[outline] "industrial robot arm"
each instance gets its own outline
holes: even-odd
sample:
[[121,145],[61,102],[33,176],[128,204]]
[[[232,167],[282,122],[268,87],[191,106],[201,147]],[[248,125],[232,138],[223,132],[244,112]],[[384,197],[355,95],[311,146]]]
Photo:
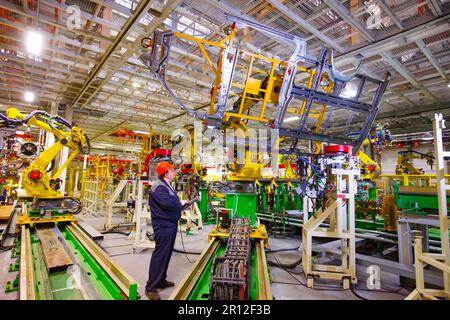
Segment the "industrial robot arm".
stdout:
[[[50,147],[40,154],[40,156],[31,163],[29,167],[24,170],[22,183],[28,197],[40,199],[55,199],[64,198],[59,189],[59,183],[60,181],[58,177],[74,157],[79,153],[89,153],[90,149],[90,143],[84,131],[76,126],[72,126],[64,119],[58,116],[53,116],[43,111],[35,111],[27,115],[20,113],[16,108],[9,108],[6,112],[7,118],[17,125],[21,124],[37,127],[55,135],[57,141]],[[51,178],[45,170],[50,163],[64,147],[68,147],[72,152],[67,160]],[[87,143],[88,150],[83,149]]]

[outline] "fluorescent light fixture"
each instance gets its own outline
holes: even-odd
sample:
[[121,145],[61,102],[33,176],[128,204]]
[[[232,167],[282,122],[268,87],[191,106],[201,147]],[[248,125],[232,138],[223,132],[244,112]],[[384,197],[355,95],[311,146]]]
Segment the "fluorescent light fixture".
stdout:
[[24,97],[25,101],[29,102],[33,102],[34,100],[34,93],[32,92],[26,91],[24,95]]
[[28,31],[26,39],[26,48],[28,52],[29,53],[35,55],[40,55],[42,48],[43,41],[43,37],[41,33],[37,32],[38,31],[30,30],[32,31]]
[[131,130],[135,133],[140,134],[144,134],[148,135],[150,133],[148,132],[136,130]]
[[348,82],[350,83],[347,83],[339,96],[341,97],[348,98],[352,98],[356,97],[357,93],[357,87],[355,83],[351,82]]
[[356,97],[357,93],[358,92],[354,89],[346,89],[348,90],[344,90],[340,95],[340,97],[349,98],[351,98]]
[[285,122],[290,122],[300,120],[300,117],[296,116],[291,117],[287,118],[286,118],[282,121]]

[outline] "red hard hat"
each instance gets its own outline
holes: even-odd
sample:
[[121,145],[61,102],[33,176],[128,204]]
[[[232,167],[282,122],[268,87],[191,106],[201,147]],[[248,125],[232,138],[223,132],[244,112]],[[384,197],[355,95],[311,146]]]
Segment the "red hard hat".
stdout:
[[156,167],[156,172],[158,176],[160,176],[166,173],[169,169],[173,168],[173,165],[168,162],[164,161],[158,163]]

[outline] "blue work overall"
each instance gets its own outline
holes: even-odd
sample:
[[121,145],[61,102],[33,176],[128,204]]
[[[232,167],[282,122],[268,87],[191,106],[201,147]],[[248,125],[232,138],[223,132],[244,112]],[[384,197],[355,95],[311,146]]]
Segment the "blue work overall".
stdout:
[[162,178],[152,183],[149,195],[149,205],[151,211],[152,223],[156,245],[151,258],[149,269],[149,277],[146,286],[146,292],[154,292],[163,285],[166,280],[168,267],[174,246],[177,232],[178,221],[181,215],[181,211],[182,205],[177,194],[170,185],[166,183]]

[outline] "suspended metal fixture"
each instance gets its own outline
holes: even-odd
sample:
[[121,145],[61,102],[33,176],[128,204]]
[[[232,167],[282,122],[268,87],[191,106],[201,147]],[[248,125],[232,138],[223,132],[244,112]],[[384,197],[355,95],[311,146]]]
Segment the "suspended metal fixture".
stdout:
[[[192,117],[203,120],[210,127],[220,128],[236,118],[242,120],[255,120],[269,125],[280,130],[280,135],[291,138],[351,145],[358,149],[368,134],[379,108],[380,103],[389,82],[390,74],[386,73],[382,81],[360,74],[361,62],[352,74],[346,75],[337,71],[334,66],[333,51],[326,48],[322,49],[317,60],[306,56],[306,41],[301,38],[249,20],[227,14],[224,19],[232,24],[229,35],[218,42],[208,41],[170,31],[155,31],[151,38],[143,38],[142,47],[151,49],[141,54],[139,58],[144,65],[148,67],[182,110]],[[205,59],[214,71],[216,76],[212,92],[209,114],[191,109],[182,102],[167,83],[166,77],[169,66],[169,57],[174,37],[182,38],[197,44]],[[288,61],[281,61],[260,56],[236,48],[233,44],[233,39],[237,30],[233,29],[235,24],[252,28],[283,39],[295,48]],[[348,115],[344,132],[331,136],[327,130],[332,116],[337,110],[346,110]],[[243,66],[248,69],[244,85],[236,83],[235,76],[239,55],[251,56],[249,66]],[[271,65],[267,78],[262,81],[252,77],[253,65],[257,63],[257,58]],[[238,99],[232,112],[226,112],[231,87],[243,87],[242,97]],[[293,101],[300,101],[302,107],[295,111],[300,120],[293,126],[287,127],[283,125],[287,113],[293,111]],[[215,66],[205,50],[204,45],[220,48],[219,62]],[[376,88],[371,101],[363,102],[361,96],[364,89],[369,83]],[[361,128],[355,132],[355,128],[351,126],[355,114],[363,114],[367,116]],[[355,81],[356,85],[352,96],[343,97],[342,90],[351,81]],[[258,117],[246,115],[249,110],[260,101],[262,101],[261,110]],[[276,106],[276,114],[272,119],[266,115],[266,105],[269,101]],[[301,84],[297,84],[299,77],[308,77],[308,82]],[[328,89],[324,91],[320,83],[328,79]],[[314,130],[311,130],[311,118],[318,119]],[[283,75],[275,73],[275,69],[282,67]],[[317,117],[317,105],[321,108]],[[291,117],[287,122],[294,122]]]

